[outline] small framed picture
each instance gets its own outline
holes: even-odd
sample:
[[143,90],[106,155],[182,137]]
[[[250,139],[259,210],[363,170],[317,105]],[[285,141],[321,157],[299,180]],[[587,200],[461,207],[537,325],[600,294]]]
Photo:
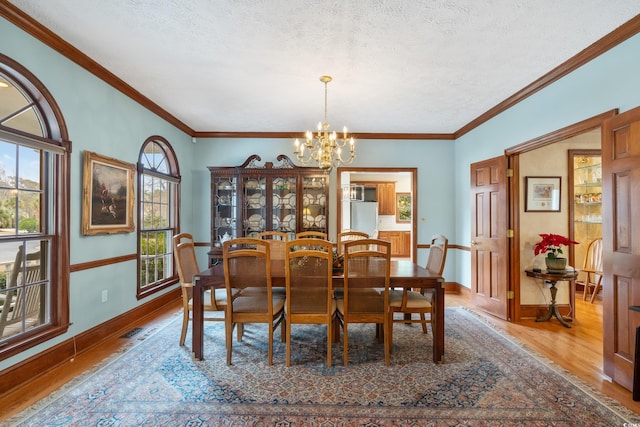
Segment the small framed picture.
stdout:
[[525,177],[525,212],[560,212],[561,188],[561,177]]
[[133,186],[135,171],[135,165],[91,152],[85,150],[84,155],[83,188],[82,230],[82,235],[108,234],[133,232],[135,228],[133,220],[134,196]]

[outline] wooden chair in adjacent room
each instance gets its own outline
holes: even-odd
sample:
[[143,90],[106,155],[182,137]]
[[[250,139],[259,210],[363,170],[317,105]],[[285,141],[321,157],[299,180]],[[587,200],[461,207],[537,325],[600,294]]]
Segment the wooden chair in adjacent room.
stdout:
[[45,308],[41,303],[45,288],[43,282],[45,270],[41,268],[42,262],[40,251],[24,254],[24,245],[20,245],[5,288],[1,295],[5,298],[0,303],[0,337],[5,337],[23,332],[27,329],[43,324]]
[[[232,332],[235,324],[258,323],[264,323],[268,325],[268,364],[272,365],[273,353],[273,337],[275,329],[284,321],[284,314],[285,296],[274,293],[272,287],[271,264],[271,250],[269,242],[264,240],[248,237],[232,239],[223,243],[223,259],[225,283],[227,294],[228,303],[225,320],[225,331],[227,350],[227,364],[232,365]],[[263,292],[256,292],[255,289],[263,289]],[[281,328],[282,339],[285,333]]]
[[590,241],[587,247],[582,269],[580,270],[580,274],[584,273],[584,278],[575,281],[576,285],[581,285],[584,287],[583,296],[583,301],[590,297],[590,302],[593,303],[602,287],[603,268],[602,249],[602,238],[598,238]]
[[327,351],[326,366],[332,366],[332,352],[333,324],[336,303],[333,298],[332,275],[332,242],[315,238],[297,239],[287,242],[286,251],[286,303],[285,307],[286,351],[286,365],[290,367],[291,353],[291,329],[293,324],[310,324],[327,325]]
[[[422,326],[423,333],[427,333],[427,324],[431,323],[431,319],[433,312],[433,306],[432,304],[433,294],[432,290],[421,291],[404,288],[405,289],[392,289],[389,294],[390,318],[390,332],[392,335],[394,323],[420,323]],[[444,235],[437,234],[432,236],[426,267],[426,269],[437,276],[441,276],[445,265],[447,252],[448,240]],[[409,315],[397,319],[393,316],[396,312]],[[411,318],[411,314],[419,314],[419,318],[415,319]]]
[[388,319],[391,248],[390,242],[374,239],[362,239],[344,242],[344,288],[342,298],[336,299],[337,316],[343,331],[344,365],[348,365],[349,323],[372,323],[376,325],[376,331],[382,325],[384,341],[385,364],[390,365],[390,335]]
[[[181,283],[183,310],[183,321],[180,339],[180,345],[184,346],[189,321],[193,319],[192,312],[193,285],[192,280],[193,276],[200,272],[195,252],[195,247],[193,237],[190,233],[179,233],[173,237],[173,247],[179,279]],[[204,321],[224,321],[224,312],[227,302],[227,294],[225,289],[205,290],[203,302],[204,300]]]

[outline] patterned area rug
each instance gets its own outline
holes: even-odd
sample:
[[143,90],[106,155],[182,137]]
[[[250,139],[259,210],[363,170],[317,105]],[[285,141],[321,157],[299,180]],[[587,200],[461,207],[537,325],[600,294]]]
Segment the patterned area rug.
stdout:
[[423,335],[418,325],[395,325],[391,366],[385,366],[381,345],[377,343],[373,325],[350,326],[350,365],[342,365],[342,344],[334,344],[333,367],[327,368],[324,363],[326,330],[322,327],[295,325],[291,367],[285,367],[285,348],[277,332],[273,367],[266,364],[266,329],[258,325],[247,325],[242,343],[234,340],[233,366],[226,366],[223,323],[209,321],[205,326],[205,361],[193,361],[189,339],[184,348],[178,345],[182,317],[177,316],[157,331],[140,338],[140,343],[99,368],[78,378],[70,385],[9,421],[8,425],[31,426],[406,426],[608,426],[640,425],[640,417],[593,390],[555,365],[531,353],[510,338],[502,336],[484,321],[465,309],[446,308],[446,363],[435,365],[432,360],[431,334]]

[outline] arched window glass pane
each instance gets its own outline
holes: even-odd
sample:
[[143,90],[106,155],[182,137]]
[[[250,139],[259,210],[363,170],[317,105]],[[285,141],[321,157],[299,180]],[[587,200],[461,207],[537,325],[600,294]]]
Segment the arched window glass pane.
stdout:
[[0,124],[4,126],[39,136],[45,136],[43,127],[35,106],[24,93],[5,76],[0,73]]
[[168,164],[167,160],[167,156],[163,148],[156,142],[152,142],[145,146],[142,158],[142,162],[145,168],[158,172],[168,174],[170,173]]

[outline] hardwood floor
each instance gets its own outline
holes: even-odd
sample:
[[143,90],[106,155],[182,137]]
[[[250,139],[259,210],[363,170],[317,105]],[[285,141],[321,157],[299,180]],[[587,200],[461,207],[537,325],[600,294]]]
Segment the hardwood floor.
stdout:
[[[619,402],[636,413],[640,414],[640,402],[634,402],[629,391],[609,381],[602,372],[602,301],[591,304],[577,297],[576,306],[577,317],[571,329],[565,328],[555,321],[537,323],[533,320],[525,320],[517,324],[502,321],[491,316],[479,313],[498,329],[516,337],[529,347],[550,359],[596,389]],[[9,418],[37,402],[79,375],[88,370],[135,338],[122,338],[119,333],[93,349],[77,356],[74,360],[63,366],[57,368],[3,397],[0,401],[0,422]],[[181,310],[181,302],[177,300],[162,311],[143,319],[129,327],[149,327],[161,323]],[[451,307],[464,306],[471,308],[468,299],[460,295],[446,294],[446,305]]]

